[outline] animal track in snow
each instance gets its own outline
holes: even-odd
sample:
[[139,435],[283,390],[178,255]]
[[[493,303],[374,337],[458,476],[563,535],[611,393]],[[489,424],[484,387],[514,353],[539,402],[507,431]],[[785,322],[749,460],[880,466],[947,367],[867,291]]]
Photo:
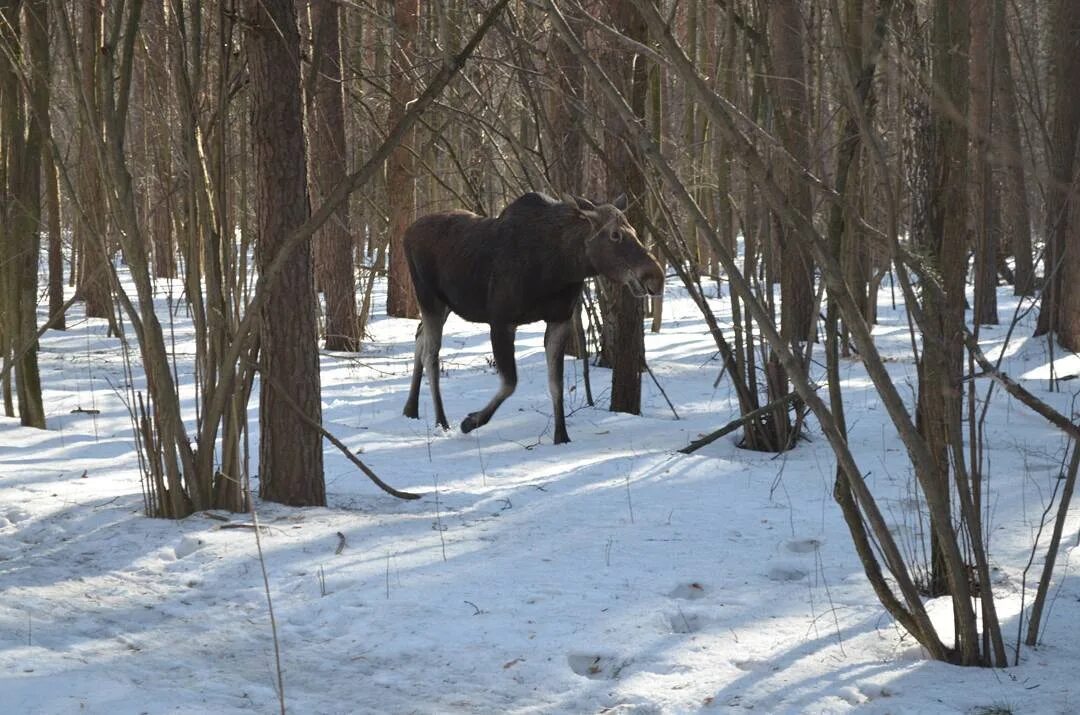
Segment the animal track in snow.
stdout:
[[732,663],[737,669],[748,672],[764,669],[771,668],[770,664],[766,661],[758,659],[751,658],[732,661]]
[[568,654],[568,663],[573,672],[581,676],[596,680],[614,680],[618,678],[622,670],[631,662],[627,660],[621,660],[612,655],[594,654],[579,654]]
[[801,568],[786,566],[776,566],[769,570],[767,576],[770,580],[778,582],[791,582],[801,580],[807,576],[807,572]]
[[184,536],[174,550],[176,559],[182,559],[202,548],[206,544],[203,540],[199,538],[191,536]]
[[680,609],[674,612],[667,614],[666,621],[671,633],[682,634],[690,634],[699,632],[707,625],[710,619],[702,614],[690,612],[685,612]]
[[787,550],[793,553],[803,554],[810,553],[817,551],[821,548],[824,542],[822,540],[813,538],[790,540],[786,542],[786,546]]
[[29,519],[31,515],[28,511],[20,507],[13,507],[0,514],[0,528],[10,525],[17,524],[22,521]]
[[674,598],[688,600],[694,600],[704,598],[706,594],[706,589],[701,583],[697,582],[686,583],[678,586],[669,593],[669,597]]

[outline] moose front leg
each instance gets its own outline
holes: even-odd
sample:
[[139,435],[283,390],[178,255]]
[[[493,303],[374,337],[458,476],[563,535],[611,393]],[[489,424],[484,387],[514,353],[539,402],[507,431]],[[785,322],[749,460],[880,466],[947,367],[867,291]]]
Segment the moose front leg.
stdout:
[[505,324],[491,324],[490,335],[495,365],[501,379],[500,389],[484,408],[467,416],[461,424],[461,432],[467,433],[486,424],[497,409],[515,390],[517,381],[514,347],[516,326]]
[[547,361],[549,389],[552,401],[555,424],[554,439],[554,444],[561,444],[570,442],[565,425],[563,376],[564,376],[564,352],[567,341],[573,330],[573,320],[558,322],[549,322],[546,329],[544,342]]

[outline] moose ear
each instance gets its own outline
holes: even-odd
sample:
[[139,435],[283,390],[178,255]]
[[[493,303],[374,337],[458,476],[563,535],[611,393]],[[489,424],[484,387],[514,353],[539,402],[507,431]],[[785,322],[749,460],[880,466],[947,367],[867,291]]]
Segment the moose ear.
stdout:
[[621,194],[611,202],[614,207],[620,211],[625,212],[628,206],[627,197],[625,193]]
[[575,196],[573,199],[576,204],[578,208],[584,211],[596,211],[596,206],[590,201],[582,197]]

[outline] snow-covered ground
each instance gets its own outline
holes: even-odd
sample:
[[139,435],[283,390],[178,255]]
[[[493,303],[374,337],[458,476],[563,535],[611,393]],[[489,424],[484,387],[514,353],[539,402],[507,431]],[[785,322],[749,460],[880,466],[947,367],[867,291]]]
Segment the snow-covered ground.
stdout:
[[[361,356],[327,355],[322,358],[324,423],[393,486],[426,493],[420,501],[400,502],[379,491],[329,444],[325,455],[329,508],[296,509],[256,502],[290,713],[677,713],[701,711],[927,713],[1063,713],[1080,711],[1080,582],[1068,564],[1080,522],[1070,519],[1042,647],[1020,650],[1021,665],[1006,670],[966,669],[930,662],[883,611],[864,578],[831,493],[835,460],[811,420],[811,441],[782,456],[740,451],[734,434],[688,457],[675,451],[737,415],[728,379],[712,387],[721,367],[697,309],[671,281],[662,333],[646,335],[648,360],[681,417],[677,421],[654,383],[645,375],[643,417],[607,413],[608,371],[591,371],[598,407],[585,407],[579,366],[567,364],[570,445],[553,446],[540,323],[520,328],[517,351],[521,382],[490,424],[468,435],[434,429],[426,384],[419,422],[402,417],[416,322],[379,317]],[[0,713],[270,713],[278,708],[271,623],[250,515],[199,514],[180,522],[144,518],[130,421],[115,387],[125,383],[123,355],[101,321],[84,321],[73,312],[67,333],[49,332],[42,342],[41,362],[50,431],[23,430],[14,419],[0,418]],[[1015,645],[1024,565],[1065,454],[1063,438],[1044,422],[996,391],[987,423],[991,548],[1006,636]],[[852,447],[905,548],[918,548],[923,522],[905,453],[855,360],[845,373]],[[482,405],[497,387],[484,327],[451,318],[445,331],[443,393],[453,422]],[[1071,410],[1072,390],[1048,394],[1046,342],[1030,340],[1031,317],[1015,333],[1003,367],[1061,410]],[[903,392],[910,400],[916,380],[907,327],[885,288],[877,335]],[[191,330],[180,309],[174,328],[178,353],[191,355]],[[983,329],[985,347],[994,354],[1007,329]],[[1057,362],[1060,375],[1080,372],[1071,355]],[[930,606],[945,628],[951,619],[945,601]],[[191,400],[190,359],[183,358],[179,370]],[[1010,316],[1016,300],[1002,290],[1002,318]]]

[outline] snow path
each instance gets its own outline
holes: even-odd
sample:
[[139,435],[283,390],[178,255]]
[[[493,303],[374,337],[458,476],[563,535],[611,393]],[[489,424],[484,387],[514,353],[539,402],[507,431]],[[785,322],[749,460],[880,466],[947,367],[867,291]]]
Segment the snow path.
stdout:
[[[1063,561],[1044,647],[1021,650],[1022,666],[1002,671],[957,668],[928,661],[883,612],[864,578],[831,493],[835,461],[813,422],[810,442],[781,457],[737,450],[734,434],[688,457],[674,451],[735,416],[727,379],[712,388],[720,367],[694,306],[670,286],[663,332],[646,336],[649,362],[683,418],[677,422],[646,375],[642,418],[606,412],[607,370],[592,370],[600,407],[584,407],[578,367],[567,363],[570,445],[553,447],[540,325],[523,326],[518,338],[519,389],[487,426],[469,435],[432,431],[425,384],[419,422],[400,417],[411,363],[413,321],[377,319],[373,344],[357,357],[323,356],[324,423],[393,486],[426,493],[419,502],[401,502],[381,493],[329,446],[326,469],[330,507],[304,510],[257,503],[282,655],[287,705],[293,713],[673,713],[709,711],[900,713],[1072,712],[1080,707],[1075,671],[1080,653],[1080,582]],[[7,713],[267,713],[276,711],[274,652],[259,562],[249,515],[197,515],[179,523],[144,518],[127,412],[111,387],[124,381],[118,341],[105,338],[102,323],[74,318],[69,333],[50,332],[42,342],[42,369],[51,431],[41,433],[0,418],[0,711]],[[1000,582],[999,607],[1011,647],[1016,635],[1022,566],[1061,464],[1063,440],[1038,419],[998,395],[989,417],[992,551]],[[856,362],[845,374],[853,449],[896,532],[909,547],[923,527],[904,453]],[[445,332],[443,392],[452,421],[485,402],[496,386],[483,327],[451,319]],[[1006,369],[1065,411],[1072,394],[1045,393],[1045,343],[1027,340],[1010,347]],[[881,294],[885,323],[876,330],[900,385],[915,381],[906,327]],[[190,347],[190,324],[175,324],[178,353]],[[1077,539],[1077,518],[1070,519],[1063,560]],[[987,349],[999,344],[1005,328],[984,330]],[[1057,370],[1078,372],[1072,356],[1058,360]],[[183,375],[185,399],[193,399],[190,375]],[[947,623],[950,615],[933,602],[935,617]],[[76,407],[100,409],[100,415],[70,412]],[[1003,316],[1014,299],[1002,292]]]

